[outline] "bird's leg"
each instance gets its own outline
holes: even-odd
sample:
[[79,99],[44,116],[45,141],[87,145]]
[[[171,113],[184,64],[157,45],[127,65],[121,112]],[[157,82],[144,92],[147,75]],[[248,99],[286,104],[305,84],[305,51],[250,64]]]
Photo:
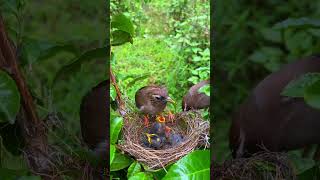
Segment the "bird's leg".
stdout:
[[170,113],[172,112],[170,110],[168,113],[168,118],[171,122],[172,124],[175,117],[174,114]]
[[149,116],[148,115],[144,115],[144,123],[145,127],[149,127]]
[[172,129],[170,127],[166,126],[165,127],[165,136],[168,138]]

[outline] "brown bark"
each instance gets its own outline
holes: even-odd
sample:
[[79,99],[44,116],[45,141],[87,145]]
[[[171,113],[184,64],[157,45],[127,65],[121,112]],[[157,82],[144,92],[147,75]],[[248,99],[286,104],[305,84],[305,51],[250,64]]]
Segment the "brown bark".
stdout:
[[27,85],[22,73],[18,66],[18,62],[15,47],[11,43],[7,35],[2,17],[0,15],[0,69],[4,70],[10,74],[10,75],[15,81],[21,96],[21,107],[20,114],[24,118],[19,118],[18,122],[22,130],[25,142],[26,142],[24,151],[25,157],[32,172],[41,175],[45,178],[45,174],[49,176],[51,171],[50,169],[48,153],[47,130],[43,123],[39,118],[37,114],[33,99]]
[[116,82],[116,79],[114,74],[113,73],[111,67],[110,70],[110,79],[112,84],[115,88],[117,94],[116,99],[118,106],[118,110],[121,116],[124,116],[126,113],[125,108],[125,104],[122,99],[121,96],[121,92]]

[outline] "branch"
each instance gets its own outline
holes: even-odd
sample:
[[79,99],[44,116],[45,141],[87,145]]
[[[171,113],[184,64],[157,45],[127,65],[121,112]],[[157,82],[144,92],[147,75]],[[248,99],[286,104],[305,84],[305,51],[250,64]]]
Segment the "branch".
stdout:
[[2,16],[0,14],[0,68],[8,72],[15,81],[21,95],[22,110],[21,108],[20,113],[23,118],[18,119],[17,124],[18,122],[20,127],[26,143],[24,151],[26,156],[27,161],[31,170],[37,174],[46,174],[50,171],[48,159],[48,153],[47,130],[42,122],[39,118],[37,114],[33,99],[27,85],[22,73],[19,68],[17,61],[16,50],[10,41],[6,33],[4,24]]
[[126,113],[125,108],[125,104],[121,97],[121,92],[116,82],[116,79],[113,73],[111,67],[110,70],[110,77],[112,85],[115,87],[116,92],[117,96],[116,94],[116,99],[118,106],[118,110],[121,116],[124,116]]

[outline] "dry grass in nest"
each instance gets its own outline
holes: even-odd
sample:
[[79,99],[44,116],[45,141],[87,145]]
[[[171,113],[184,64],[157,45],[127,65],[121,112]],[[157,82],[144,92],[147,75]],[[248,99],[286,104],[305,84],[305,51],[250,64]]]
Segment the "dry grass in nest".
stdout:
[[291,180],[296,179],[293,168],[288,159],[285,153],[267,152],[263,152],[255,154],[249,158],[242,158],[229,160],[225,161],[222,165],[213,166],[211,174],[211,178],[215,179],[224,180],[255,180],[259,179],[264,180],[284,180],[282,179]]
[[182,112],[175,115],[174,123],[167,122],[166,125],[173,129],[174,132],[181,134],[184,138],[182,142],[175,146],[166,146],[161,149],[157,150],[149,148],[144,147],[141,142],[141,137],[144,131],[145,133],[145,128],[143,124],[143,120],[139,114],[134,112],[128,114],[124,117],[123,136],[123,140],[118,144],[118,148],[127,153],[133,156],[138,161],[142,163],[151,169],[156,169],[163,168],[167,165],[175,162],[184,156],[193,151],[196,147],[202,146],[209,147],[209,121],[206,121],[201,118],[201,114],[197,111],[190,111],[188,112]]

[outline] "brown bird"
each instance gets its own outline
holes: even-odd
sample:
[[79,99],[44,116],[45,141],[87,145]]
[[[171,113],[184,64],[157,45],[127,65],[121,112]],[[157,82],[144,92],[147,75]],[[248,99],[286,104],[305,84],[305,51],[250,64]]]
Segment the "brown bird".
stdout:
[[145,114],[144,119],[144,123],[147,127],[149,123],[149,119],[148,115],[154,116],[158,115],[163,112],[168,102],[174,103],[174,101],[168,96],[168,92],[166,88],[154,85],[149,85],[151,86],[146,86],[141,88],[136,92],[135,96],[135,100],[137,108],[144,114]]
[[261,81],[255,88],[250,95],[234,115],[230,131],[229,139],[233,157],[238,157],[249,156],[265,148],[271,151],[285,151],[297,149],[314,144],[320,144],[320,111],[306,104],[303,98],[292,98],[280,95],[288,83],[304,74],[311,72],[320,72],[320,57],[313,56],[299,60],[284,66],[278,71],[271,74]]
[[[102,143],[108,144],[106,140],[108,136],[109,123],[107,119],[109,113],[107,112],[108,108],[107,106],[109,103],[109,98],[107,98],[108,91],[107,84],[109,84],[109,81],[104,81],[95,87],[83,98],[80,109],[80,115],[81,131],[83,139],[90,149],[94,149],[98,147]],[[109,153],[105,153],[105,155]]]
[[210,80],[204,80],[195,85],[190,88],[188,92],[183,98],[182,105],[182,109],[183,111],[187,111],[193,109],[202,109],[206,108],[210,106],[210,97],[203,93],[198,92],[200,88],[206,85],[210,84]]

